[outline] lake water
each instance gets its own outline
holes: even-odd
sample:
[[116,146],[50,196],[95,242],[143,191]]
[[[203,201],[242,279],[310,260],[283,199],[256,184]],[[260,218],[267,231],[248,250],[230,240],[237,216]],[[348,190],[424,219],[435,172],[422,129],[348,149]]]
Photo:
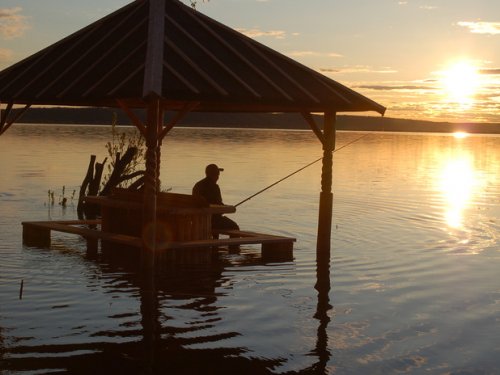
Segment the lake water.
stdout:
[[[243,229],[296,237],[293,262],[263,263],[258,247],[244,245],[240,254],[221,254],[220,261],[210,266],[188,266],[166,269],[157,277],[153,306],[132,263],[104,257],[87,258],[83,239],[55,232],[50,250],[23,246],[21,221],[77,218],[73,201],[65,209],[57,204],[63,185],[68,198],[83,180],[90,154],[97,154],[100,161],[106,154],[104,143],[110,139],[110,127],[14,125],[0,140],[0,368],[7,373],[96,373],[249,374],[272,373],[301,374],[499,374],[500,366],[500,136],[473,136],[462,138],[446,135],[373,133],[334,154],[334,204],[330,274],[325,278],[331,289],[327,294],[316,291],[316,236],[321,163],[317,163],[238,207],[233,217]],[[212,161],[225,168],[219,180],[226,204],[234,204],[321,156],[320,143],[311,132],[293,131],[212,129],[174,129],[165,140],[162,151],[162,188],[188,194],[194,182],[203,177],[204,166]],[[337,137],[337,148],[363,135],[355,132],[340,132]],[[55,190],[55,206],[48,203],[47,190]],[[21,280],[24,294],[19,299]]]

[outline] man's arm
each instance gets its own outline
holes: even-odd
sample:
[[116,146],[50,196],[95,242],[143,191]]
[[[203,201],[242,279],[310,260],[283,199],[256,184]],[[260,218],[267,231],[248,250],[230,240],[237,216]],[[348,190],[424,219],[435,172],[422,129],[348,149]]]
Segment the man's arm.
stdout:
[[222,200],[221,192],[220,187],[216,184],[215,183],[214,194],[214,203],[217,204],[224,205],[223,201]]

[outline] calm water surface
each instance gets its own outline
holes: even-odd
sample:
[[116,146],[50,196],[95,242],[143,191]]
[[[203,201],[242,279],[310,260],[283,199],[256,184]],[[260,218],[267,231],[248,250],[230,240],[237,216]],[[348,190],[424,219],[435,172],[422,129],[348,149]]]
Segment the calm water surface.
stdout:
[[[76,206],[71,202],[64,210],[57,202],[64,186],[67,197],[79,186],[85,174],[90,154],[105,158],[104,144],[110,137],[110,127],[44,126],[14,125],[0,140],[0,368],[9,373],[149,373],[218,374],[222,373],[443,374],[500,374],[500,136],[473,136],[461,139],[448,135],[374,133],[334,154],[334,211],[329,282],[331,290],[318,296],[315,247],[321,167],[320,162],[238,207],[233,217],[243,229],[295,236],[294,262],[266,263],[261,260],[259,247],[244,246],[240,255],[222,254],[219,262],[210,266],[165,267],[156,280],[157,293],[150,299],[133,262],[101,255],[96,260],[86,256],[84,240],[55,232],[50,250],[23,246],[21,220],[76,219]],[[165,139],[162,154],[162,188],[187,194],[209,161],[225,167],[220,182],[226,203],[234,204],[321,156],[321,147],[311,132],[197,129],[176,129]],[[337,148],[363,133],[340,132],[337,139]],[[55,190],[56,205],[48,204],[47,190]],[[19,299],[20,283],[24,280],[23,299]]]

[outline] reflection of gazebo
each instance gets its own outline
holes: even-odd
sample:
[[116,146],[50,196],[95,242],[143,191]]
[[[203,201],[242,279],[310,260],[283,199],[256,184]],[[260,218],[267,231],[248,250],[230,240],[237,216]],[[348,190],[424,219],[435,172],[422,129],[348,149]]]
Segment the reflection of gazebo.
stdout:
[[[9,115],[14,105],[51,105],[121,107],[145,137],[147,146],[144,215],[144,223],[156,223],[156,199],[162,138],[189,111],[234,112],[294,112],[302,114],[322,143],[324,151],[318,234],[318,246],[329,250],[332,202],[331,184],[332,154],[335,141],[335,113],[343,111],[375,111],[383,115],[385,108],[348,88],[195,11],[177,0],[136,0],[126,6],[1,72],[0,77],[0,101],[7,104],[0,123],[0,135],[17,119]],[[146,123],[142,123],[132,109],[145,109],[148,113]],[[311,115],[313,113],[324,113],[323,129],[316,124]],[[164,123],[164,111],[176,111],[176,116],[168,123]],[[144,252],[150,254],[150,248]]]

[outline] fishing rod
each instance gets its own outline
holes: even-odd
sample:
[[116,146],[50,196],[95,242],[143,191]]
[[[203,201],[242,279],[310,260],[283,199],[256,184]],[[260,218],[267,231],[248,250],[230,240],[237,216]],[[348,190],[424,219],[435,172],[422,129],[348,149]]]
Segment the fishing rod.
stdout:
[[[302,167],[268,186],[262,189],[254,194],[234,205],[234,207],[237,207],[242,204],[260,194],[281,182],[296,174],[323,159],[323,156],[319,158]],[[356,139],[345,144],[339,148],[332,151],[332,154],[360,140],[370,134],[371,133],[367,133]]]

